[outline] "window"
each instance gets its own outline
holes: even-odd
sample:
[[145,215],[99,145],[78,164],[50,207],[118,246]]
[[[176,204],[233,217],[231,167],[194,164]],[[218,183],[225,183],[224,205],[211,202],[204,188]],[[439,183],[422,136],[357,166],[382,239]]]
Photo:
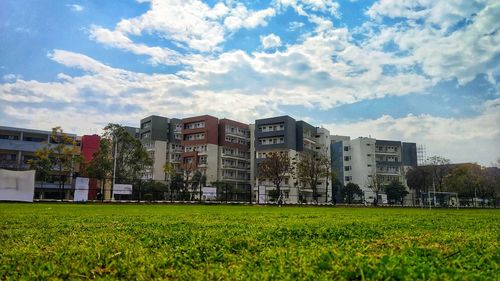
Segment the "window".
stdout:
[[345,166],[344,169],[346,171],[350,171],[351,170],[351,166]]
[[344,156],[344,161],[350,161],[351,160],[351,156]]
[[349,146],[344,146],[344,151],[349,151]]
[[351,177],[349,176],[345,176],[345,181],[347,182],[351,180]]

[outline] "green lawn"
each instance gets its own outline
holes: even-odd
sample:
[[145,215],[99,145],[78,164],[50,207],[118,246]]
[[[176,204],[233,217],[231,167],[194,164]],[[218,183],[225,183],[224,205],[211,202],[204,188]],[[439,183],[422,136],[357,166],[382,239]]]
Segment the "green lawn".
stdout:
[[15,204],[1,203],[0,208],[0,280],[37,279],[59,278],[64,279],[195,279],[316,280],[351,279],[500,280],[499,266],[500,210],[442,210],[363,208],[230,206],[140,205]]

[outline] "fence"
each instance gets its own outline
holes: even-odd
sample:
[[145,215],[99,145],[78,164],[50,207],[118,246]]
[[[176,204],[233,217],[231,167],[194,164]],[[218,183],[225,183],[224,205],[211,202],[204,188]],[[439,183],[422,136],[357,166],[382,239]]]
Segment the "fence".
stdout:
[[[253,189],[249,186],[238,186],[230,182],[217,182],[215,186],[196,184],[185,184],[179,185],[171,184],[165,181],[115,179],[115,185],[110,178],[102,180],[90,178],[82,184],[78,182],[78,178],[62,178],[62,183],[56,180],[49,182],[36,181],[34,199],[36,201],[64,201],[71,202],[80,201],[103,202],[144,202],[177,203],[187,202],[194,203],[227,203],[260,204],[310,205],[334,205],[371,206],[375,205],[373,201],[369,201],[362,197],[355,198],[351,202],[347,202],[337,195],[333,196],[325,190],[318,191],[315,197],[310,190],[301,190],[293,191],[285,189],[279,195],[272,186],[266,186],[264,190],[257,188]],[[497,208],[499,201],[489,198],[472,198],[455,196],[456,201],[441,195],[435,197],[425,194],[417,195],[413,194],[402,200],[379,200],[376,205],[391,207],[452,208]]]

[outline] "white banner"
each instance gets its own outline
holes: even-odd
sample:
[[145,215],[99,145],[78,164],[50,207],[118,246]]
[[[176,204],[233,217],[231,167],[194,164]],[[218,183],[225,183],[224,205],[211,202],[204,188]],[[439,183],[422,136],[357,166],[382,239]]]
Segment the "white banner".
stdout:
[[213,187],[202,187],[202,192],[204,201],[205,200],[215,200],[217,197],[217,188]]
[[35,177],[35,170],[25,171],[12,171],[8,170],[0,169],[0,201],[14,201],[33,202],[34,193]]
[[132,193],[132,185],[128,184],[114,184],[113,189],[113,198],[115,194],[127,195],[131,195]]
[[75,181],[74,201],[77,201],[84,202],[88,200],[89,184],[89,178],[85,178],[77,177]]
[[266,200],[266,187],[264,186],[259,186],[258,202],[259,204],[263,204],[267,203]]

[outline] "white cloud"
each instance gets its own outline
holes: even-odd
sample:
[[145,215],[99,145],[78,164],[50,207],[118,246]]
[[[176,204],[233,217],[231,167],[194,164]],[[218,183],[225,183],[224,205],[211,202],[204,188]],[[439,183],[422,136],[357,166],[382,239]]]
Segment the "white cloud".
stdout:
[[84,10],[84,7],[80,5],[76,4],[67,4],[66,6],[70,8],[72,11],[76,12],[80,12]]
[[162,47],[151,47],[144,44],[136,44],[121,32],[117,31],[113,31],[97,26],[92,26],[90,30],[90,38],[95,41],[109,46],[131,52],[137,55],[145,55],[150,57],[150,63],[153,65],[163,64],[168,65],[175,65],[180,63],[180,59],[182,56],[177,52],[168,48]]
[[500,99],[485,102],[481,112],[478,116],[458,118],[446,118],[427,115],[410,115],[400,118],[394,118],[390,116],[384,116],[371,120],[364,120],[353,123],[335,124],[325,124],[332,134],[349,135],[355,138],[359,136],[371,136],[378,139],[391,139],[408,141],[426,145],[428,156],[435,155],[447,157],[456,163],[465,162],[474,162],[478,161],[483,165],[488,165],[500,156],[500,149],[498,145],[500,138]]
[[291,22],[290,22],[288,26],[288,30],[292,31],[296,31],[300,29],[304,26],[305,26],[305,23],[301,22],[293,21]]
[[3,76],[3,80],[8,82],[15,81],[15,80],[22,79],[22,75],[18,74],[7,74]]
[[243,28],[252,29],[258,26],[263,26],[267,25],[268,18],[275,16],[276,12],[273,8],[269,8],[257,11],[249,11],[243,4],[239,4],[232,9],[230,15],[224,19],[224,26],[230,31],[234,31]]
[[260,36],[260,40],[264,49],[267,49],[276,48],[280,46],[281,46],[281,41],[280,37],[272,33],[266,36]]
[[243,4],[229,5],[220,2],[212,7],[198,0],[183,1],[179,0],[152,0],[150,10],[138,17],[123,19],[117,23],[115,30],[111,30],[94,26],[91,30],[90,38],[100,43],[132,52],[136,54],[151,56],[151,63],[175,64],[178,60],[170,58],[176,55],[172,49],[147,46],[143,44],[138,44],[129,39],[129,35],[139,36],[145,33],[152,34],[165,40],[172,41],[178,47],[182,49],[197,52],[212,52],[220,50],[220,45],[225,41],[225,37],[229,32],[233,33],[242,28],[251,29],[266,25],[268,20],[275,15],[274,8],[269,8],[255,11],[249,10]]
[[[423,0],[415,1],[393,1],[381,0],[368,9],[367,14],[378,21],[385,17],[394,18],[404,18],[408,20],[394,27],[382,27],[380,32],[368,40],[381,47],[385,44],[393,42],[398,46],[400,51],[407,53],[406,57],[421,67],[424,73],[432,78],[435,83],[443,80],[456,79],[463,85],[471,81],[479,74],[492,73],[493,76],[500,75],[500,67],[493,62],[500,54],[500,35],[497,31],[500,27],[500,22],[496,19],[500,18],[500,2],[484,0],[438,1]],[[419,20],[418,24],[415,20]]]

